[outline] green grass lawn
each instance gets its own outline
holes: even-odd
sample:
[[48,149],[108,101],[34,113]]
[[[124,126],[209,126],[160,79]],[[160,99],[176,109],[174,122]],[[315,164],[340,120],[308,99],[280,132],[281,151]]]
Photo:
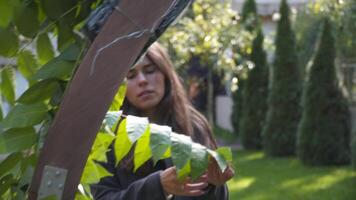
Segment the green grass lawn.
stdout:
[[236,176],[228,182],[231,200],[356,200],[356,172],[350,166],[334,167],[307,167],[301,164],[295,157],[287,158],[273,158],[265,157],[263,153],[259,151],[249,151],[239,150],[234,152],[234,164],[236,172]]

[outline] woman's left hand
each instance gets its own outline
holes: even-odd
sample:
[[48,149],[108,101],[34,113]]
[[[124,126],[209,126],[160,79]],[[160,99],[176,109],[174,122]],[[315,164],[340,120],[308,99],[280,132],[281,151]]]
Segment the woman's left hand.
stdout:
[[208,183],[218,186],[222,185],[233,177],[235,173],[234,169],[230,166],[227,167],[224,172],[221,172],[221,171],[216,161],[215,160],[211,160],[209,163],[208,169],[206,173],[207,175],[207,179]]

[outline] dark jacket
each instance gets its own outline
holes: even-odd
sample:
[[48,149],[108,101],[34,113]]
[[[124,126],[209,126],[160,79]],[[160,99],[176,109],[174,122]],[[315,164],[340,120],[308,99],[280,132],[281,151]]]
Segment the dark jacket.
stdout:
[[[114,175],[112,176],[102,178],[99,183],[91,186],[91,190],[95,200],[167,200],[160,181],[160,172],[165,169],[171,166],[171,161],[167,159],[159,161],[153,169],[152,172],[145,176],[134,173],[132,171],[122,167],[115,167],[115,158],[112,150],[108,154],[108,163],[103,164],[104,167]],[[210,185],[204,195],[197,197],[174,196],[172,200],[228,200],[228,191],[226,185],[217,187]]]

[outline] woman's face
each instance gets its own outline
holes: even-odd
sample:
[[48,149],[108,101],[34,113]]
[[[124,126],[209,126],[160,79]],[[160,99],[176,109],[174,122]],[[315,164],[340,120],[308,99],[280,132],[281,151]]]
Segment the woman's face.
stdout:
[[152,61],[145,56],[143,60],[138,63],[134,68],[129,71],[126,77],[127,79],[127,89],[126,96],[129,102],[135,107],[144,113],[148,117],[153,114],[157,106],[163,97],[165,90],[165,82],[163,73],[159,69]]

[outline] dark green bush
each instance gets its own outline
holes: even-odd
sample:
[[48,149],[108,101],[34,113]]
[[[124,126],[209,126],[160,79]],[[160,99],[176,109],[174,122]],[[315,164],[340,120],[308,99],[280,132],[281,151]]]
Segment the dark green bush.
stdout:
[[302,102],[303,108],[302,118],[299,126],[297,142],[297,155],[303,163],[310,165],[318,165],[341,164],[349,162],[350,158],[350,114],[347,101],[344,97],[339,87],[339,82],[337,79],[335,66],[334,62],[335,58],[335,46],[330,23],[326,18],[323,24],[323,26],[319,43],[315,57],[311,65],[306,79]]
[[298,66],[295,42],[295,36],[290,23],[289,15],[290,11],[288,5],[285,0],[282,0],[280,8],[280,13],[281,17],[278,22],[277,27],[277,33],[275,43],[276,47],[275,58],[273,65],[271,69],[270,89],[268,97],[268,109],[265,126],[264,126],[262,135],[263,139],[263,147],[266,154],[273,156],[287,156],[295,153],[296,134],[300,116],[300,105],[301,87],[300,74]]
[[263,34],[260,29],[253,43],[251,58],[251,60],[254,64],[254,68],[249,71],[243,90],[242,101],[243,113],[243,117],[240,122],[240,127],[239,131],[242,145],[247,149],[257,149],[261,148],[261,134],[265,118],[267,107],[268,81],[268,67],[266,59],[266,54],[263,48],[263,44],[264,38]]

